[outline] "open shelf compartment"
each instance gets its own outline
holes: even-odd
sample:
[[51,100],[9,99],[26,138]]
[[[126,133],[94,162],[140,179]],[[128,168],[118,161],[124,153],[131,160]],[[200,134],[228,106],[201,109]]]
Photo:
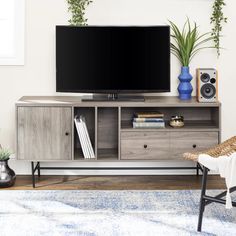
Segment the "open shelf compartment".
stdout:
[[76,117],[82,116],[85,118],[85,122],[88,130],[89,137],[91,141],[92,146],[95,153],[95,158],[87,159],[89,158],[84,158],[84,156],[82,150],[81,145],[77,131],[75,124],[74,122],[74,160],[89,161],[97,160],[96,159],[96,153],[95,136],[96,132],[95,131],[95,108],[93,107],[75,107],[74,110],[74,117],[78,116]]
[[119,159],[118,146],[119,127],[118,120],[118,107],[98,107],[97,113],[97,160],[110,161]]
[[[121,131],[138,131],[142,130],[169,131],[195,131],[193,130],[202,131],[208,131],[206,130],[215,131],[219,131],[220,128],[219,117],[218,118],[219,107],[174,107],[163,108],[163,107],[158,108],[152,107],[126,107],[121,109]],[[150,112],[157,111],[164,114],[165,128],[142,128],[134,129],[132,125],[132,120],[135,112],[148,112],[152,111]],[[184,116],[185,126],[181,128],[172,128],[169,124],[171,116],[179,115]]]

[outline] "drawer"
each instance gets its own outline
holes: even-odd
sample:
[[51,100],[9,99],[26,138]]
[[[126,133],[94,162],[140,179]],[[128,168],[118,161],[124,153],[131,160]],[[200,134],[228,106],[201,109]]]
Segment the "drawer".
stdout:
[[171,132],[170,135],[170,141],[171,155],[172,159],[183,159],[183,153],[186,152],[201,151],[209,148],[213,146],[218,144],[219,136],[218,132]]
[[146,132],[139,131],[141,132],[132,132],[126,131],[128,132],[121,132],[121,159],[124,160],[162,160],[169,159],[170,157],[170,133],[168,132],[154,132],[150,131]]

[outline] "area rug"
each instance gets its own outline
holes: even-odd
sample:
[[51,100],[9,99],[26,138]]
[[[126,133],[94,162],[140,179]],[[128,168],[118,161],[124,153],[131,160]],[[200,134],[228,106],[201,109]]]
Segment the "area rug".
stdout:
[[[185,235],[236,235],[236,208],[227,211],[224,206],[219,204],[212,204],[206,207],[203,222],[203,232],[200,234],[196,232],[200,191],[197,190],[171,191],[90,191],[68,190],[64,191],[60,190],[52,191],[41,190],[31,191],[6,191],[0,191],[0,236],[7,236],[11,235],[18,236],[42,236],[46,235],[53,236],[127,236],[141,236],[176,235],[180,236]],[[209,194],[216,194],[220,191],[213,190]]]

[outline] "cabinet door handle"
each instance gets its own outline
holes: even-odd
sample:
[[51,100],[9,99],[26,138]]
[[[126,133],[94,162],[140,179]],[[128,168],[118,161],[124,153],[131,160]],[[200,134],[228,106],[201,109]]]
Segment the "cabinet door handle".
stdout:
[[68,136],[69,134],[69,132],[66,132],[65,135]]
[[192,147],[195,148],[198,146],[195,144],[194,143]]
[[144,146],[145,150],[147,147],[147,145],[145,143]]

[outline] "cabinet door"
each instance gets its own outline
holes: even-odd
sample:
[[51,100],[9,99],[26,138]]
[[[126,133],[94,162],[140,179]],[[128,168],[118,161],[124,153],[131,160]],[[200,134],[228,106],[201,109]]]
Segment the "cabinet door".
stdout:
[[71,160],[72,158],[72,107],[19,107],[17,109],[17,159],[24,160]]

